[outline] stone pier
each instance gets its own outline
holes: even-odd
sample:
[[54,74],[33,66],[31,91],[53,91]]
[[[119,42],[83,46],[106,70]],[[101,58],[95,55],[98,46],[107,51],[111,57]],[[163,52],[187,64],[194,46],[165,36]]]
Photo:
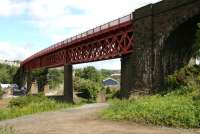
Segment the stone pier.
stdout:
[[73,102],[73,69],[72,65],[68,64],[64,65],[64,100],[68,102]]

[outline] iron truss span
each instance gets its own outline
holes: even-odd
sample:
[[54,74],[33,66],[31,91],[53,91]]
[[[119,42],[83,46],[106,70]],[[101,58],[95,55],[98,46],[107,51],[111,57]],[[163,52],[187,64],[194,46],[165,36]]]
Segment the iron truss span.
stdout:
[[122,55],[126,55],[132,52],[133,42],[133,35],[132,18],[133,20],[132,13],[128,15],[110,22],[95,28],[83,33],[70,38],[55,44],[31,56],[22,62],[21,65],[25,70],[30,70],[38,68],[43,68],[43,67],[47,68],[63,66],[65,64],[74,64],[83,63],[102,60],[117,58],[121,57]]

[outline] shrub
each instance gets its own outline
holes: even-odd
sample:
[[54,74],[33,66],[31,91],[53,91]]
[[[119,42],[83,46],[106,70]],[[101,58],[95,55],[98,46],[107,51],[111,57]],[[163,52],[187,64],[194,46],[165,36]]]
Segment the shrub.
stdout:
[[165,94],[166,93],[170,93],[168,92],[181,89],[185,89],[183,87],[197,88],[200,87],[200,66],[196,65],[195,65],[191,67],[189,67],[187,66],[182,68],[178,70],[173,74],[168,76],[165,80],[163,89],[160,91]]
[[112,89],[108,87],[104,90],[106,90],[106,97],[109,99],[120,98],[120,90],[117,88],[112,88]]
[[74,79],[74,90],[77,91],[79,96],[85,98],[89,100],[89,99],[93,99],[93,101],[96,97],[98,92],[102,90],[103,88],[104,87],[99,84],[90,80],[87,80],[77,77]]

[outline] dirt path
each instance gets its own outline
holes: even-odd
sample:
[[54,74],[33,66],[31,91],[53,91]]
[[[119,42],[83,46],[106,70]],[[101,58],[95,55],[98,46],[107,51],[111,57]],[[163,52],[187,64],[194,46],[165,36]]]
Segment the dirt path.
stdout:
[[195,134],[190,131],[186,130],[174,129],[167,128],[151,127],[144,126],[126,122],[119,122],[105,121],[97,118],[96,113],[98,111],[108,106],[107,104],[88,104],[90,105],[85,105],[78,108],[74,108],[69,110],[64,110],[53,112],[41,113],[33,115],[27,116],[22,117],[10,120],[2,121],[0,122],[0,126],[9,125],[7,126],[12,126],[21,134]]

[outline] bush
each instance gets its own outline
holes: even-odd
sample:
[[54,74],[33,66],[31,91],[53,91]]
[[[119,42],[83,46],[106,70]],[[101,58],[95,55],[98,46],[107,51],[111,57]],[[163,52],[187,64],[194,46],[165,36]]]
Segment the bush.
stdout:
[[188,87],[188,86],[192,88],[194,87],[195,88],[200,87],[200,66],[196,65],[195,65],[191,67],[189,67],[187,66],[182,68],[178,70],[173,74],[168,76],[165,80],[164,87],[161,91],[163,93],[167,93],[171,91],[177,90],[178,89],[182,89],[183,86]]
[[112,89],[109,87],[108,87],[104,90],[106,90],[106,98],[109,99],[120,98],[120,90],[117,88],[112,88]]
[[92,99],[94,100],[96,97],[98,92],[102,90],[103,88],[104,87],[99,84],[90,80],[86,80],[78,77],[75,77],[74,82],[74,90],[78,92],[78,96],[81,97],[85,98],[89,100]]

